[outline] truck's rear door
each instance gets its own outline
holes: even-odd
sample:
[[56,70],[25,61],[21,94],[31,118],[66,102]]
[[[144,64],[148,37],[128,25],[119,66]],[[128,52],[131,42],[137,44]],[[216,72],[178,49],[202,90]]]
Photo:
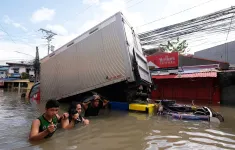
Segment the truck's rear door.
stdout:
[[127,41],[128,45],[129,52],[130,54],[131,60],[135,59],[137,64],[137,68],[140,79],[146,82],[151,83],[151,75],[147,64],[147,60],[145,56],[143,54],[142,50],[138,37],[128,24],[124,20],[124,26],[126,34]]

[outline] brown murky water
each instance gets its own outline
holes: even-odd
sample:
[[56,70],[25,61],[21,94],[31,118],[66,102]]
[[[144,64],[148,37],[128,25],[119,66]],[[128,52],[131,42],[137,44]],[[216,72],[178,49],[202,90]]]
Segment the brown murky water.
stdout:
[[[127,150],[147,150],[166,149],[170,150],[177,149],[200,149],[204,150],[231,149],[235,149],[235,109],[227,107],[215,107],[214,109],[222,113],[225,118],[225,122],[220,124],[211,124],[204,122],[191,122],[172,120],[171,118],[155,116],[150,116],[145,114],[116,111],[104,111],[101,116],[90,119],[90,125],[86,126],[78,126],[74,129],[65,131],[61,129],[57,131],[51,139],[35,143],[29,143],[27,139],[31,123],[32,120],[39,116],[42,111],[43,113],[43,105],[39,106],[33,105],[22,99],[20,97],[17,93],[4,92],[0,88],[0,149],[6,149],[29,150],[33,149],[38,150],[69,150],[78,149],[113,150],[118,149]],[[68,106],[63,104],[62,111]]]

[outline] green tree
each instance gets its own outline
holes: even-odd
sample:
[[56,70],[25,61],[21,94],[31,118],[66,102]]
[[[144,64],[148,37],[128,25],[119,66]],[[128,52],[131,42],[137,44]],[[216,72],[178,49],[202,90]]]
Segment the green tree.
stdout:
[[167,44],[160,44],[160,48],[161,48],[166,52],[175,52],[184,53],[190,51],[185,49],[189,48],[188,47],[188,44],[186,40],[180,41],[179,38],[179,36],[176,41],[168,41]]
[[29,74],[25,72],[21,73],[21,79],[29,79]]

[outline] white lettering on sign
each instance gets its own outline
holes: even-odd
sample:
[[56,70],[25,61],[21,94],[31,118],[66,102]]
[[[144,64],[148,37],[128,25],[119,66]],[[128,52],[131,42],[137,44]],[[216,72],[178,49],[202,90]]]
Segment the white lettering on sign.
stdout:
[[161,65],[166,64],[175,64],[175,57],[170,57],[166,56],[163,58],[159,58],[160,64],[163,64]]

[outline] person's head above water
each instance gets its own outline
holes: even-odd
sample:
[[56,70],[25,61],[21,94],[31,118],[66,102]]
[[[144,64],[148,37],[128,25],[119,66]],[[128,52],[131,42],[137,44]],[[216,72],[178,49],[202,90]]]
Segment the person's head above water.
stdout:
[[81,103],[79,102],[72,102],[70,106],[68,111],[70,115],[71,114],[72,114],[71,110],[72,111],[76,110],[78,114],[81,114],[82,108]]
[[57,114],[58,114],[60,103],[56,100],[51,99],[49,100],[48,100],[45,106],[45,108],[46,112],[45,112],[47,116],[52,118],[54,116]]
[[93,107],[98,107],[101,99],[100,98],[98,95],[94,95],[94,98],[92,102]]
[[76,110],[80,115],[82,111],[82,108],[81,103],[77,103],[76,106]]

